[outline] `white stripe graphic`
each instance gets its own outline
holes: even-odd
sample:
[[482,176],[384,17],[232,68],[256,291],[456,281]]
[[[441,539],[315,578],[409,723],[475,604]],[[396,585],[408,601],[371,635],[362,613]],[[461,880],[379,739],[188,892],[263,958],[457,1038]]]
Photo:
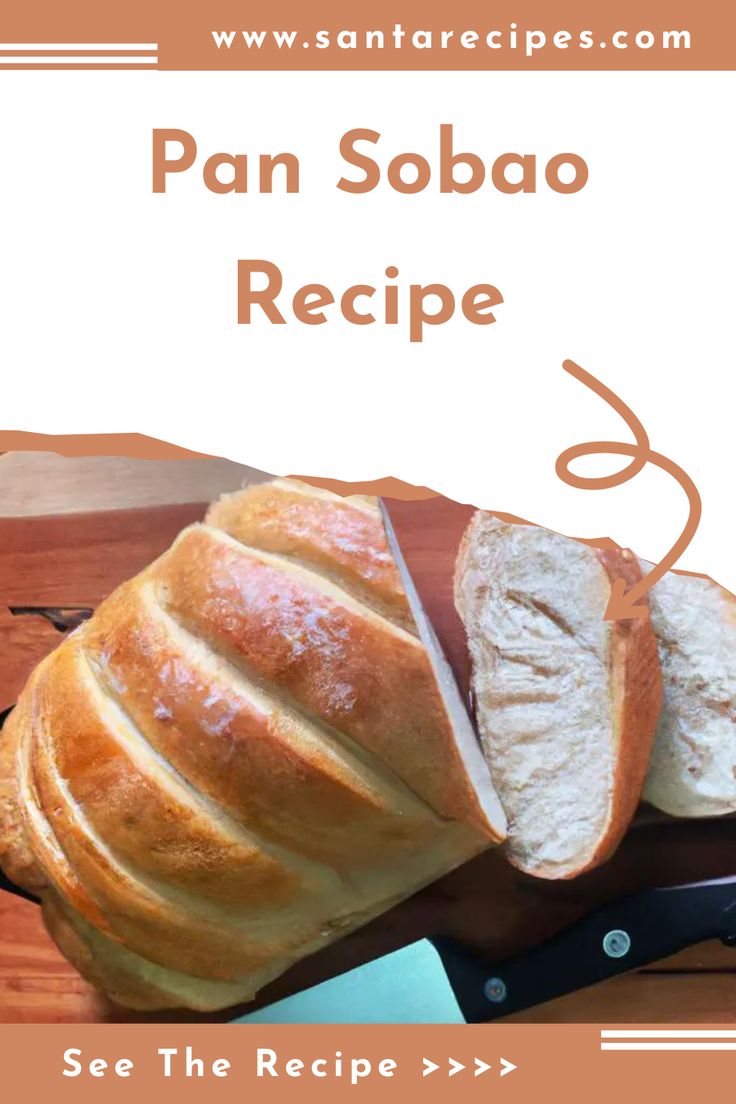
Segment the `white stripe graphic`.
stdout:
[[35,65],[39,66],[58,65],[100,65],[104,66],[127,65],[158,65],[158,57],[149,55],[141,56],[120,56],[116,55],[94,56],[47,55],[43,56],[0,56],[0,66],[12,66]]
[[736,1029],[604,1029],[600,1031],[602,1051],[736,1051]]
[[156,51],[159,43],[0,43],[0,51],[4,52],[37,50],[42,51],[124,51]]
[[729,1039],[736,1039],[736,1029],[731,1030],[721,1029],[647,1029],[643,1030],[633,1029],[601,1029],[601,1039],[714,1039],[718,1038]]
[[686,1041],[641,1041],[601,1042],[601,1051],[736,1051],[736,1041],[727,1042],[702,1040],[698,1041]]

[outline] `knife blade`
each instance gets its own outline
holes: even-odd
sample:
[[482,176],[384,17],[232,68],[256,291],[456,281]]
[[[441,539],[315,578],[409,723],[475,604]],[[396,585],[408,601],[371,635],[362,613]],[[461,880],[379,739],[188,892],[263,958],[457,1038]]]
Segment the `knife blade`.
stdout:
[[233,1023],[312,1023],[317,1024],[424,1023],[428,1024],[466,1023],[439,953],[430,940],[422,939],[399,950],[252,1013],[237,1018]]

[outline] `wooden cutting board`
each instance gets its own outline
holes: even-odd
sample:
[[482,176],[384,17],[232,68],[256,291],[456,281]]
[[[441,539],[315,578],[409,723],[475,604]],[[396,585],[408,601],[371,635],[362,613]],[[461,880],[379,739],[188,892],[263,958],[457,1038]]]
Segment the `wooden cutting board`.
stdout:
[[[733,821],[687,822],[644,818],[632,829],[614,859],[602,869],[569,883],[542,883],[519,875],[496,853],[486,853],[345,940],[302,963],[268,989],[263,998],[273,999],[427,934],[447,934],[467,941],[494,957],[514,953],[547,936],[598,902],[638,888],[736,873],[736,825]],[[193,503],[56,516],[0,519],[0,709],[12,704],[34,664],[62,639],[51,623],[31,611],[33,607],[95,607],[111,589],[163,551],[182,527],[203,515],[204,503]],[[517,1022],[703,1022],[730,1021],[736,995],[736,954],[718,945],[708,944],[686,952],[654,968],[617,979],[514,1017]],[[122,1022],[136,1019],[178,1021],[202,1017],[174,1014],[136,1016],[105,1001],[66,964],[45,933],[36,906],[0,892],[0,1022]],[[460,520],[457,504],[436,500],[404,506],[403,531],[412,535],[411,568],[431,579],[439,596],[435,616],[442,619],[442,588],[447,586],[447,558],[454,555]],[[439,628],[449,649],[456,629],[449,618]]]

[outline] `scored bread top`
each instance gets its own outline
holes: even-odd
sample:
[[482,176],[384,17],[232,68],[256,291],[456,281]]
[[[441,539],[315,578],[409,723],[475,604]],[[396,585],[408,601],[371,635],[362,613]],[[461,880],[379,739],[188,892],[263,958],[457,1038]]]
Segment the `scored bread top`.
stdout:
[[292,558],[298,563],[309,565],[366,604],[415,634],[416,629],[397,567],[388,546],[376,500],[366,496],[340,497],[325,490],[291,479],[282,479],[249,487],[246,503],[239,492],[224,496],[209,508],[206,523],[229,534],[245,545]]
[[503,836],[502,814],[495,823],[464,756],[432,663],[416,628],[375,500],[345,500],[289,480],[250,487],[212,507],[204,524],[189,527],[160,559],[116,592],[35,671],[6,727],[0,771],[0,861],[11,878],[42,891],[49,926],[80,970],[123,1000],[145,1008],[182,1003],[201,1008],[220,1007],[247,998],[296,959],[353,928]]
[[468,633],[477,721],[486,758],[509,821],[507,852],[512,862],[529,873],[548,878],[571,877],[603,861],[612,852],[633,815],[642,786],[661,698],[656,648],[648,620],[604,621],[613,578],[624,577],[630,583],[641,576],[633,555],[621,549],[601,550],[532,525],[512,524],[478,510],[465,533],[457,564],[454,601]]

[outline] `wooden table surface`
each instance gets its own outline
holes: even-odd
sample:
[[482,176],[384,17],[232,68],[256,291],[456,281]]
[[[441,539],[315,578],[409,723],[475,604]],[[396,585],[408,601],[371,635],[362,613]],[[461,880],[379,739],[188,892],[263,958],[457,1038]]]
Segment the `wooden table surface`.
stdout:
[[[44,617],[18,611],[32,606],[94,607],[112,587],[151,560],[186,523],[202,516],[204,501],[187,501],[187,487],[196,486],[207,499],[240,483],[250,472],[217,467],[192,469],[188,466],[221,462],[175,461],[182,469],[157,470],[161,462],[87,461],[84,471],[54,456],[0,456],[0,709],[12,704],[31,668],[61,637]],[[628,835],[616,856],[604,869],[566,884],[540,883],[516,874],[497,853],[486,853],[347,939],[298,965],[266,991],[265,998],[279,996],[426,934],[454,934],[495,957],[517,952],[567,923],[596,903],[640,887],[736,873],[736,825],[733,821],[681,822],[644,818]],[[704,944],[644,971],[638,971],[513,1017],[516,1022],[731,1022],[736,998],[736,952],[716,944]],[[7,894],[0,894],[0,1022],[119,1022],[141,1018],[110,1003],[83,981],[61,956],[44,931],[37,906]],[[173,1013],[142,1018],[178,1021],[196,1017]],[[54,502],[51,516],[41,514],[50,501]],[[146,504],[131,509],[132,498]],[[419,563],[428,552],[418,547]],[[12,473],[12,488],[3,482]]]

